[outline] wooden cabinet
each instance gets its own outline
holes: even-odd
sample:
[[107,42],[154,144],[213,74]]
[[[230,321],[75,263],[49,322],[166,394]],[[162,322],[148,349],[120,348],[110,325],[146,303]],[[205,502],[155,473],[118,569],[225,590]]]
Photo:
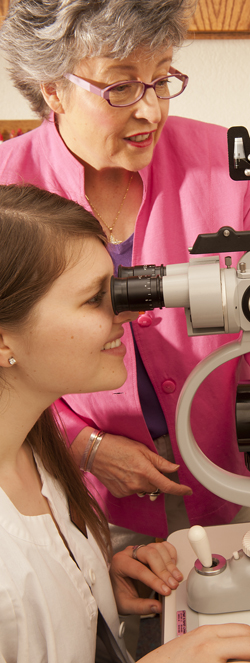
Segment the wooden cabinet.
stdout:
[[9,6],[9,0],[0,0],[0,27],[6,14]]
[[207,38],[250,38],[250,0],[199,0],[195,14],[189,28],[189,36],[202,39]]

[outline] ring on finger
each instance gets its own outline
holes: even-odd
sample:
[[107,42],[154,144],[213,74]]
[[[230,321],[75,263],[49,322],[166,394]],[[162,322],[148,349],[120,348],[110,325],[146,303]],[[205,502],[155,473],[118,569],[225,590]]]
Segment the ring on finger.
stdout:
[[137,557],[137,552],[139,548],[144,547],[145,547],[146,544],[141,544],[137,545],[134,545],[132,551],[132,558],[135,560],[139,561]]
[[160,493],[161,492],[160,489],[156,489],[155,491],[148,494],[149,496],[150,501],[155,501]]
[[147,495],[148,496],[149,496],[150,501],[154,501],[158,496],[161,492],[160,489],[155,489],[155,491],[149,492],[150,493],[146,492],[137,493],[138,497],[143,497]]

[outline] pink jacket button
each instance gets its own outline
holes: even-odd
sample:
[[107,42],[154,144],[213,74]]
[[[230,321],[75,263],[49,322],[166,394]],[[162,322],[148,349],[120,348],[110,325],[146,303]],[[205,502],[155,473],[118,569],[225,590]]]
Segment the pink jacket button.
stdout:
[[151,316],[147,313],[140,315],[138,319],[138,324],[143,327],[147,327],[151,325],[152,321]]
[[172,379],[168,379],[164,381],[161,386],[162,386],[162,391],[163,389],[164,393],[169,394],[174,392],[176,388],[176,384],[174,380]]

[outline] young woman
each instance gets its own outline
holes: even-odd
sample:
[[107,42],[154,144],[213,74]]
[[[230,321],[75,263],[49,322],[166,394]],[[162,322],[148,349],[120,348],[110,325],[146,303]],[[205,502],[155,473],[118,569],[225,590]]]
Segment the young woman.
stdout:
[[[112,262],[105,248],[105,237],[98,222],[80,206],[33,187],[0,186],[0,530],[0,661],[8,663],[94,663],[97,633],[104,642],[111,662],[128,663],[131,659],[125,648],[108,572],[107,560],[110,556],[108,527],[100,508],[85,488],[50,406],[63,393],[102,390],[120,387],[126,377],[122,323],[133,317],[129,315],[113,316],[109,291]],[[168,594],[182,577],[176,566],[173,546],[163,543],[141,547],[137,552],[137,559],[132,557],[132,546],[115,556],[110,566],[116,599],[121,612],[161,611],[157,600],[140,600],[129,576],[142,580],[161,594]],[[247,658],[250,654],[250,627],[241,625],[199,629],[145,657],[145,663],[152,663],[156,654],[159,661],[207,663],[207,641],[211,644],[214,663],[224,663],[229,656]]]
[[[250,192],[248,182],[231,182],[228,174],[226,129],[168,115],[170,102],[174,113],[175,96],[184,92],[188,77],[175,70],[175,49],[184,38],[195,0],[104,0],[97,2],[82,0],[13,0],[3,25],[1,42],[10,65],[12,80],[44,121],[40,128],[0,146],[0,179],[1,183],[28,182],[76,201],[97,216],[110,241],[109,250],[115,264],[180,263],[189,261],[188,249],[200,233],[214,232],[229,222],[236,230],[249,229]],[[106,431],[88,473],[89,486],[101,505],[106,504],[110,523],[119,529],[120,538],[136,543],[140,534],[151,537],[166,537],[168,532],[193,524],[210,525],[230,522],[241,508],[208,492],[190,473],[181,459],[175,436],[175,412],[179,394],[189,373],[203,357],[230,338],[223,336],[187,337],[185,317],[181,309],[162,309],[125,326],[128,378],[119,394],[108,392],[68,395],[58,404],[77,462],[81,465],[91,434]],[[197,393],[192,408],[192,427],[203,451],[217,465],[239,474],[247,474],[242,455],[238,453],[235,433],[233,399],[238,361],[234,360],[218,369]],[[242,518],[250,519],[249,509]]]

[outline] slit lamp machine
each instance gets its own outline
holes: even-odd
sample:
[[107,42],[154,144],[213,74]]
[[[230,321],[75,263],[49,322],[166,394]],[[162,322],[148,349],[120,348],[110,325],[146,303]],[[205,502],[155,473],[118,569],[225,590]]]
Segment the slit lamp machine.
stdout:
[[[199,235],[189,250],[191,257],[188,263],[168,265],[145,265],[128,268],[119,267],[118,277],[111,277],[111,295],[114,312],[148,310],[165,307],[184,307],[188,336],[194,336],[215,334],[241,333],[238,339],[221,347],[201,361],[190,374],[179,397],[176,415],[176,430],[178,445],[183,459],[192,474],[209,490],[224,499],[242,506],[250,507],[250,477],[236,475],[220,468],[210,461],[200,449],[191,429],[190,414],[193,399],[197,390],[207,376],[219,366],[232,359],[250,353],[250,231],[236,232],[231,226],[224,226],[217,233]],[[189,574],[186,586],[185,610],[206,615],[231,614],[231,621],[235,621],[235,613],[245,611],[250,625],[250,531],[244,534],[241,550],[235,551],[229,560],[219,554],[211,554],[206,531],[198,525],[189,530],[188,536],[197,558]],[[228,132],[229,169],[231,178],[235,180],[250,180],[250,138],[245,127],[232,127]],[[236,426],[239,450],[244,452],[246,465],[250,471],[250,383],[238,384],[236,403]],[[232,266],[231,252],[244,252],[235,270]],[[219,254],[226,253],[224,268],[220,268]],[[199,624],[190,617],[190,629]],[[221,527],[232,528],[236,526],[227,525]]]

